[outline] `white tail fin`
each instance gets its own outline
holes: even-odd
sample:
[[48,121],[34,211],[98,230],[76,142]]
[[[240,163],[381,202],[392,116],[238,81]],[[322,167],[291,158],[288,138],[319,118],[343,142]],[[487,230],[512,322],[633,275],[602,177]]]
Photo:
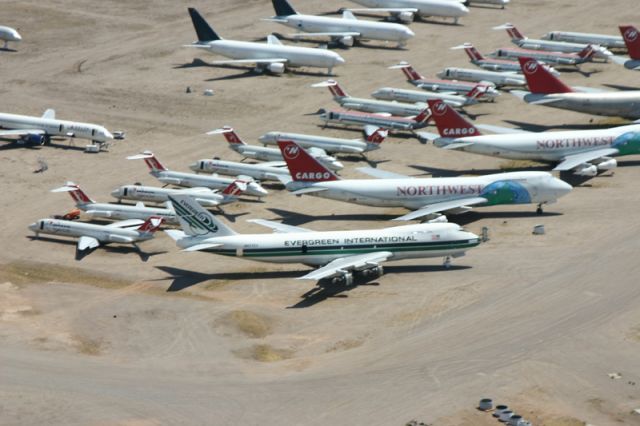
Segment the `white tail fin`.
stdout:
[[55,110],[50,108],[51,109],[48,109],[43,113],[42,118],[47,119],[55,119],[55,114],[56,116]]
[[214,130],[207,132],[207,135],[222,134],[228,143],[232,145],[247,145],[237,134],[234,129],[230,126],[223,126],[222,128]]
[[212,214],[197,203],[191,196],[185,195],[170,195],[169,198],[176,213],[180,224],[186,235],[195,236],[227,236],[236,234],[233,230],[220,221]]

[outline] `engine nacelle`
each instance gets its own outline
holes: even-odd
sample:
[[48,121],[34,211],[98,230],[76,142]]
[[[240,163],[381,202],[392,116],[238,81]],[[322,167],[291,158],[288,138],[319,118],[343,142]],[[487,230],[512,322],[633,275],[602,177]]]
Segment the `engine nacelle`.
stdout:
[[280,74],[284,73],[285,67],[286,66],[282,63],[272,63],[267,66],[268,70],[272,73],[276,74]]
[[107,239],[109,242],[122,243],[131,243],[132,239],[128,237],[123,236],[114,234],[110,234]]
[[575,169],[574,175],[592,177],[597,175],[598,171],[598,169],[595,165],[589,164],[584,164]]
[[353,36],[344,36],[339,39],[339,43],[346,47],[352,47],[354,44],[354,40]]
[[409,23],[413,22],[414,18],[414,13],[410,12],[401,12],[396,15],[396,17],[400,22],[405,23]]
[[574,65],[575,63],[573,60],[569,59],[560,58],[556,61],[560,64],[563,65]]
[[46,139],[45,135],[41,134],[28,134],[21,137],[21,140],[23,144],[35,146],[38,145],[42,145],[44,144]]
[[597,169],[600,171],[605,171],[613,169],[617,167],[617,160],[615,159],[609,159],[607,160],[597,164]]

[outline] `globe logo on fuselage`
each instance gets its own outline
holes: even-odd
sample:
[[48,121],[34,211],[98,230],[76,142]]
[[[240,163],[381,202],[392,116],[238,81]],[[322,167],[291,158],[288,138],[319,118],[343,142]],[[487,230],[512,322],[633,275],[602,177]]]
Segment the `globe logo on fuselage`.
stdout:
[[283,152],[286,159],[292,160],[298,157],[300,153],[300,148],[297,146],[292,144],[286,146]]
[[535,73],[538,69],[538,64],[535,60],[531,60],[527,62],[526,62],[523,68],[523,70],[526,74],[530,75]]
[[638,37],[638,33],[635,29],[631,28],[628,28],[623,34],[626,41],[630,42],[634,42],[637,38]]

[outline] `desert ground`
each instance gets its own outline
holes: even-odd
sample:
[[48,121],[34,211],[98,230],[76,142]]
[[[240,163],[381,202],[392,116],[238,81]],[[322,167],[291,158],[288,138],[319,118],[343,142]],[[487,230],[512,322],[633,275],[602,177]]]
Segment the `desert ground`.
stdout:
[[[221,59],[182,46],[196,39],[186,8],[195,5],[225,39],[261,40],[270,32],[289,33],[287,28],[259,19],[274,15],[269,1],[154,1],[4,0],[1,24],[18,28],[24,39],[13,51],[0,51],[2,112],[40,115],[46,108],[55,108],[59,118],[99,123],[128,135],[101,154],[84,154],[84,141],[55,140],[55,146],[32,149],[4,145],[0,150],[2,206],[0,266],[0,419],[2,425],[52,424],[67,425],[253,424],[270,425],[401,425],[413,419],[435,425],[495,425],[498,421],[474,408],[483,396],[505,403],[537,425],[640,424],[640,349],[640,237],[639,157],[622,158],[616,170],[583,183],[539,216],[532,205],[483,208],[450,219],[477,233],[487,226],[491,239],[444,269],[440,258],[388,263],[384,277],[349,288],[295,280],[309,269],[302,265],[275,265],[180,251],[164,233],[141,245],[142,254],[127,246],[107,246],[77,261],[73,239],[33,238],[26,226],[38,219],[69,211],[73,206],[69,196],[49,191],[67,181],[77,182],[97,201],[111,201],[110,190],[127,183],[157,184],[141,161],[125,161],[125,157],[151,148],[169,168],[186,171],[189,162],[213,156],[240,161],[221,138],[204,135],[207,130],[229,124],[249,143],[270,129],[357,138],[359,132],[319,127],[318,109],[334,107],[327,90],[309,87],[325,78],[324,70],[304,70],[279,76],[256,75],[243,68],[209,66],[206,61]],[[416,36],[404,50],[377,42],[339,52],[348,63],[336,70],[337,78],[351,94],[365,96],[382,85],[410,88],[400,71],[386,67],[406,59],[425,75],[433,75],[446,66],[469,66],[465,53],[448,48],[471,40],[483,53],[510,44],[505,33],[490,27],[511,21],[532,38],[554,29],[616,34],[618,23],[640,23],[637,0],[514,0],[505,10],[476,6],[457,26],[440,19],[410,24]],[[271,194],[261,202],[249,199],[225,208],[232,227],[240,232],[270,232],[246,219],[265,218],[319,230],[385,227],[405,210],[357,206],[310,197],[298,198],[271,184]],[[542,166],[445,151],[401,135],[391,137],[368,158],[381,169],[417,176],[491,173],[515,166],[541,170]],[[625,121],[529,105],[504,92],[497,101],[467,108],[478,122],[543,130],[600,127]],[[611,63],[588,63],[577,71],[565,68],[562,77],[570,85],[639,87],[640,74]],[[304,13],[328,13],[353,2],[297,2],[293,4]],[[356,178],[365,162],[342,157],[347,166],[341,175]],[[45,173],[33,173],[41,159],[49,165]],[[546,235],[531,235],[536,224],[544,224]],[[214,89],[214,96],[202,96],[204,89]]]

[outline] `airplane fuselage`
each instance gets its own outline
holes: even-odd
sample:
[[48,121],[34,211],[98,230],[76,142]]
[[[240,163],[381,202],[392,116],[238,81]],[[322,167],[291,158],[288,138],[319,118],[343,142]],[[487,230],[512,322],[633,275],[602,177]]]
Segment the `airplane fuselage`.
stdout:
[[[237,144],[229,144],[230,148],[246,158],[250,158],[262,161],[277,162],[284,160],[279,149],[251,145]],[[340,170],[345,166],[333,157],[326,155],[326,153],[318,150],[308,152],[311,155],[327,167],[335,171]]]
[[[526,49],[567,53],[577,53],[583,51],[589,44],[545,40],[524,38],[526,39],[513,39],[512,42],[521,48]],[[605,48],[598,46],[593,46],[594,50],[596,51],[595,56],[606,59],[613,54]]]
[[386,129],[397,130],[406,130],[410,131],[427,126],[426,121],[422,122],[418,122],[410,118],[393,116],[387,116],[379,114],[367,113],[355,111],[328,111],[319,115],[323,121],[349,126],[354,125],[358,126],[373,125]]
[[216,206],[223,203],[225,197],[221,194],[207,188],[181,189],[164,188],[136,185],[124,185],[111,192],[111,195],[119,200],[123,199],[157,203],[166,203],[169,199],[169,195],[182,194],[190,195],[200,204],[207,207]]
[[43,130],[47,136],[62,136],[67,137],[71,135],[78,138],[87,139],[94,141],[105,142],[114,138],[103,126],[87,123],[31,116],[5,113],[0,113],[0,129],[17,130]]
[[496,57],[505,58],[516,59],[520,57],[524,57],[531,58],[548,63],[560,65],[576,65],[587,61],[588,60],[580,57],[574,54],[550,52],[541,50],[537,50],[517,48],[502,48],[497,50],[491,55]]
[[212,159],[202,159],[190,165],[191,170],[208,173],[217,173],[234,176],[244,175],[252,177],[258,180],[268,180],[279,181],[278,176],[290,176],[286,167],[277,167],[259,164],[251,164]]
[[[222,190],[229,186],[235,179],[215,175],[203,175],[171,171],[155,171],[149,172],[162,183],[186,187],[203,187]],[[268,195],[267,191],[255,181],[248,181],[247,188],[244,193],[250,195],[260,197]]]
[[469,11],[461,2],[450,0],[351,0],[354,2],[370,8],[400,8],[417,9],[417,15],[424,17],[434,16],[459,18],[467,15]]
[[363,98],[358,98],[347,96],[342,97],[334,97],[335,101],[344,108],[357,111],[373,113],[388,113],[397,116],[401,116],[405,117],[418,115],[428,106],[424,103],[409,103],[379,100]]
[[295,142],[304,148],[311,148],[316,147],[332,153],[339,153],[358,154],[372,150],[379,149],[381,145],[373,143],[368,143],[364,141],[353,139],[345,139],[303,134],[278,132],[274,131],[265,134],[259,137],[259,141],[266,145],[277,145],[277,140],[290,140]]
[[63,236],[76,237],[92,237],[103,243],[130,243],[147,240],[154,236],[150,233],[143,233],[133,229],[117,228],[94,224],[55,219],[41,219],[32,224],[28,228],[38,235],[39,233]]
[[505,72],[498,72],[483,70],[469,69],[453,67],[448,67],[436,75],[441,78],[455,80],[460,80],[474,82],[478,82],[489,81],[493,83],[497,86],[526,86],[526,81],[524,75]]
[[445,103],[453,107],[459,107],[472,104],[476,104],[477,100],[463,96],[424,91],[418,91],[385,87],[377,90],[370,95],[375,98],[389,101],[408,102],[425,104],[427,100],[434,99],[440,99]]
[[[531,93],[524,95],[523,99],[529,103],[533,103],[540,102],[540,105],[556,108],[572,110],[579,112],[597,115],[622,117],[632,119],[636,119],[640,118],[640,91],[632,91],[607,92],[597,93],[581,93],[577,92],[550,94],[548,95]],[[554,100],[550,102],[544,102],[547,100]]]
[[623,38],[621,36],[597,34],[591,33],[570,32],[558,31],[552,31],[542,36],[542,39],[575,43],[594,44],[611,48],[626,48]]
[[163,218],[166,223],[178,224],[176,214],[172,210],[164,208],[146,207],[141,207],[132,205],[128,205],[104,203],[77,203],[76,206],[81,210],[94,217],[99,217],[117,220],[124,220],[133,219],[146,220],[153,216]]

